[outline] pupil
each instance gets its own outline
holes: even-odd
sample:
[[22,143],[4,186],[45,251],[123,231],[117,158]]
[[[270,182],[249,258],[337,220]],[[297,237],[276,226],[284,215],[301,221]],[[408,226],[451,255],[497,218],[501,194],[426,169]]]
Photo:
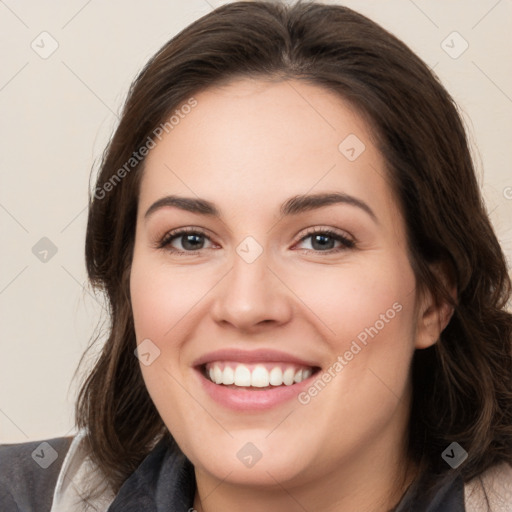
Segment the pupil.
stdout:
[[[317,248],[318,247],[315,247],[315,243],[321,240],[319,247],[325,249],[326,247],[326,239],[328,244],[330,237],[325,235],[315,235],[314,239],[313,237],[313,242],[312,244],[314,248]],[[335,241],[333,240],[331,240],[331,243]],[[333,247],[329,247],[327,248],[331,248]]]
[[[201,237],[203,235],[190,234],[189,235],[185,235],[184,240],[183,247],[186,249],[191,249],[193,250],[198,248],[197,245],[194,245],[194,241],[197,242],[199,241],[197,239]],[[191,243],[188,247],[186,246]]]

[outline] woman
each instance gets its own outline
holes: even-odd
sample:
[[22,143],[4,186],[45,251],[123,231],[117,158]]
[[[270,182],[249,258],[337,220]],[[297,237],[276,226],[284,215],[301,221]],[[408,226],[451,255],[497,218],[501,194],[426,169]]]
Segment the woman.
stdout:
[[[370,20],[344,7],[302,3],[289,7],[270,2],[237,2],[220,7],[183,30],[154,56],[132,85],[120,123],[106,151],[90,203],[86,242],[86,260],[90,281],[108,295],[111,315],[110,333],[97,363],[83,384],[77,404],[78,436],[2,447],[3,510],[76,510],[274,511],[454,511],[509,510],[512,505],[512,318],[506,307],[511,288],[505,260],[482,203],[461,120],[449,95],[425,65],[404,44]],[[52,449],[59,457],[43,471],[34,461],[47,458]]]

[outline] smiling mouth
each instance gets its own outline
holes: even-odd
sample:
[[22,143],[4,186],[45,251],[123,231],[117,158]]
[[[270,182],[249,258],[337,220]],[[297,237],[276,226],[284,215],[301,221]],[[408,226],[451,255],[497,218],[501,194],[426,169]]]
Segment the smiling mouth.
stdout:
[[250,364],[227,361],[218,361],[205,364],[201,366],[202,375],[208,380],[218,385],[233,389],[258,390],[266,390],[276,388],[283,386],[292,386],[308,379],[319,371],[320,367],[311,367],[294,364],[280,363],[268,363],[270,362]]

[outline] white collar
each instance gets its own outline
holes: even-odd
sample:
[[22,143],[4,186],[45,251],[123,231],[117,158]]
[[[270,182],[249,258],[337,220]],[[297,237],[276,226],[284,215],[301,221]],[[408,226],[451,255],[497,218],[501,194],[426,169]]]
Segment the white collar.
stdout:
[[490,468],[478,477],[474,478],[465,485],[465,504],[467,512],[477,512],[491,510],[494,512],[508,512],[512,511],[512,466],[506,463],[501,463]]
[[85,502],[81,497],[86,490],[86,483],[94,489],[106,484],[97,467],[86,454],[82,442],[87,432],[84,428],[77,433],[71,443],[60,470],[54,492],[51,512],[106,512],[115,496],[109,489],[96,498]]

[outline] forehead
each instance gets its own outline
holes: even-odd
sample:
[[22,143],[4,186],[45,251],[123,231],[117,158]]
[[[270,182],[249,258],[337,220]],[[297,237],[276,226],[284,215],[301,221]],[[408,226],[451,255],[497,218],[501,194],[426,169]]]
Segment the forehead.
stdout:
[[279,202],[289,195],[328,190],[335,190],[367,198],[373,197],[373,201],[390,199],[383,159],[374,144],[370,127],[351,105],[335,93],[319,86],[297,80],[274,82],[252,79],[240,79],[221,86],[205,90],[194,96],[195,107],[181,110],[175,120],[180,119],[157,143],[146,159],[140,197],[143,206],[167,193],[180,193],[213,199],[217,202],[236,202],[238,208],[246,208],[271,201]]

